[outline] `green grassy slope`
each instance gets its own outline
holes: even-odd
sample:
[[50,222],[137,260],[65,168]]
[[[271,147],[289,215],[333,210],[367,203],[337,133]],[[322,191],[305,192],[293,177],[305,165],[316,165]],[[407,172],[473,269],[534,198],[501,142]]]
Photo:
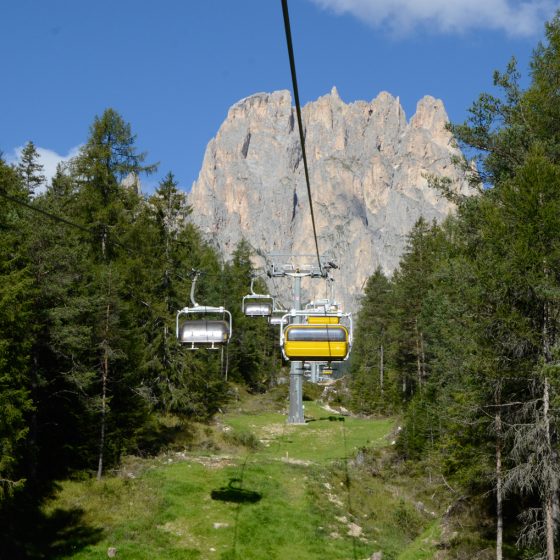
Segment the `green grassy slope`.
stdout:
[[428,535],[438,530],[434,517],[415,508],[410,497],[414,493],[413,482],[408,487],[396,477],[374,474],[369,467],[350,460],[360,448],[377,448],[380,452],[391,444],[387,439],[395,424],[392,419],[373,420],[335,416],[313,402],[306,402],[306,425],[287,426],[283,415],[260,408],[251,401],[220,417],[211,435],[214,451],[175,451],[156,459],[130,461],[119,475],[99,482],[65,482],[58,496],[47,508],[52,514],[57,508],[82,512],[82,525],[100,530],[97,542],[86,544],[77,540],[72,552],[59,558],[89,559],[107,558],[109,548],[116,548],[117,558],[148,559],[180,559],[261,560],[366,559],[375,551],[383,551],[385,560],[398,558],[409,560],[428,558],[433,545]]

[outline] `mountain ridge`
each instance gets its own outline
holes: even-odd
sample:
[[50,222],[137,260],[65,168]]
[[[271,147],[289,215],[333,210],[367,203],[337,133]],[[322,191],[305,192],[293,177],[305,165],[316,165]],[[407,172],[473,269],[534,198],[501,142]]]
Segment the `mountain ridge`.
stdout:
[[[357,101],[345,104],[334,86],[331,92],[305,105],[302,110],[313,203],[321,252],[338,264],[336,296],[347,309],[355,310],[364,283],[379,265],[388,275],[395,269],[404,248],[407,234],[419,217],[442,221],[455,207],[428,186],[427,175],[448,177],[460,192],[469,193],[467,181],[452,161],[460,152],[446,126],[448,118],[442,101],[428,95],[419,100],[415,113],[408,121],[398,99],[384,91],[371,101]],[[228,260],[240,239],[246,239],[260,256],[280,251],[296,254],[313,254],[315,250],[295,113],[289,91],[283,90],[270,93],[258,93],[240,100],[230,108],[216,135],[208,144],[200,173],[188,197],[194,209],[191,219]],[[304,285],[305,298],[324,297],[323,288],[316,283]],[[288,288],[279,290],[288,302],[291,298]],[[263,258],[256,258],[256,265],[265,266]]]

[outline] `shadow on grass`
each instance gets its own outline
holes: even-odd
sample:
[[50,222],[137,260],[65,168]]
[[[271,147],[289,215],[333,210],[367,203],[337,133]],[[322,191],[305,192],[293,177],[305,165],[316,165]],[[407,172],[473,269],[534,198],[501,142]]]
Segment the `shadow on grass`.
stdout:
[[231,478],[227,486],[221,487],[220,489],[211,491],[211,498],[215,500],[240,504],[245,503],[256,503],[262,499],[262,493],[241,488],[241,484],[242,480],[238,478]]
[[317,418],[311,418],[306,420],[306,424],[307,423],[322,421],[327,420],[331,422],[345,422],[345,418],[346,417],[342,416],[329,415],[329,416]]
[[12,504],[0,514],[0,540],[1,544],[0,559],[19,560],[53,559],[65,557],[77,552],[89,545],[97,543],[102,537],[102,530],[85,524],[83,518],[83,510],[76,508],[68,510],[57,509],[47,515],[39,511],[36,507]]

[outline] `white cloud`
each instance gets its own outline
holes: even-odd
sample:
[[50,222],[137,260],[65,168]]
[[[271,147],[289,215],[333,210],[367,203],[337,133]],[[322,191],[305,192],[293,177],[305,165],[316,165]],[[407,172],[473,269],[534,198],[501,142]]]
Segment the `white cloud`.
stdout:
[[338,14],[350,14],[375,27],[383,27],[392,33],[405,34],[419,27],[426,29],[433,33],[462,33],[470,30],[481,29],[500,30],[511,36],[529,36],[541,33],[544,21],[550,18],[560,6],[560,2],[551,0],[367,0],[310,0],[320,7],[331,10]]
[[[66,161],[77,155],[81,147],[80,145],[70,149],[66,155],[61,155],[54,151],[49,149],[36,146],[36,149],[39,155],[38,163],[44,166],[43,172],[49,183],[56,172],[57,165],[62,162]],[[24,146],[20,146],[15,148],[12,153],[6,155],[6,162],[15,164],[19,163]]]

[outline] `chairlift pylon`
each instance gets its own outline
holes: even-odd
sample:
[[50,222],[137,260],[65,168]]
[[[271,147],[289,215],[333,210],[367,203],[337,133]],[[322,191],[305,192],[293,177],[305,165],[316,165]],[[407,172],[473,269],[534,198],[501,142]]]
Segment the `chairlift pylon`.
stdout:
[[[197,304],[194,298],[195,288],[200,272],[195,270],[190,294],[192,305],[191,307],[186,307],[178,311],[176,317],[176,334],[177,338],[181,344],[190,345],[189,349],[195,350],[202,347],[209,349],[216,349],[221,346],[228,343],[231,338],[232,332],[232,318],[231,313],[222,306],[218,307],[212,306],[202,306]],[[208,315],[212,316],[221,315],[221,319],[213,318],[208,319]],[[194,319],[193,316],[201,316],[205,317],[201,319]],[[184,320],[179,319],[183,316]]]

